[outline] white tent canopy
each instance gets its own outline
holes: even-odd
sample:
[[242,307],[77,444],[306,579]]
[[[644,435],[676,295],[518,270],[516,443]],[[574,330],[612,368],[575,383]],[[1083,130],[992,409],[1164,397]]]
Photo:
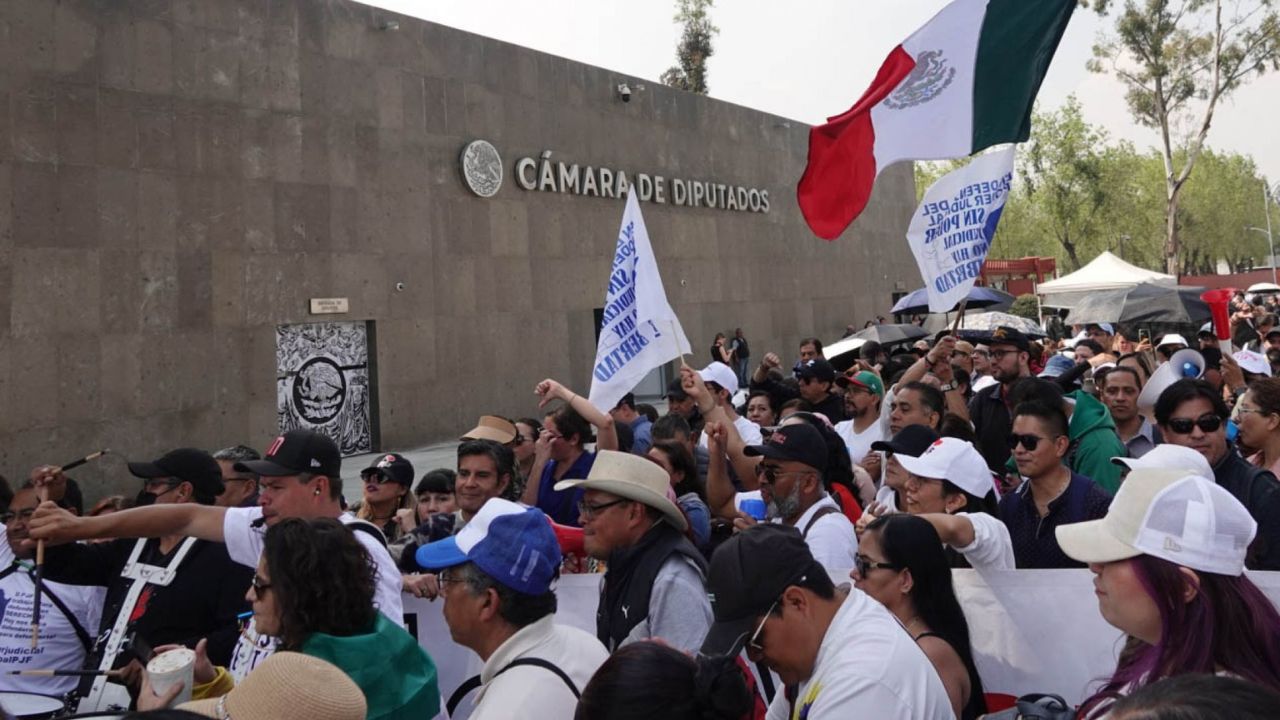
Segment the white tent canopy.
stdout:
[[1137,267],[1125,261],[1108,251],[1104,251],[1078,271],[1057,279],[1039,284],[1036,291],[1042,298],[1042,304],[1049,307],[1071,308],[1088,295],[1097,291],[1128,288],[1143,283],[1152,283],[1175,286],[1178,282],[1173,276]]

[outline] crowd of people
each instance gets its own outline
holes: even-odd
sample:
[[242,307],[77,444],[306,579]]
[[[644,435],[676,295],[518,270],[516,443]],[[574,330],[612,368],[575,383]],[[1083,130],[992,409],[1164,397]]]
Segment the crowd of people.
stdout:
[[[1280,331],[1269,314],[1252,306],[1235,311],[1241,353],[1225,352],[1214,333],[1159,338],[1102,323],[1035,338],[1009,326],[890,348],[870,341],[835,364],[815,337],[803,340],[789,372],[776,351],[752,358],[741,330],[714,339],[709,365],[681,368],[667,389],[665,414],[627,394],[607,413],[553,378],[536,385],[539,417],[484,416],[460,437],[454,467],[420,470],[398,452],[379,455],[361,473],[362,497],[343,498],[340,453],[330,437],[292,429],[264,448],[176,449],[153,461],[128,464],[141,486],[136,499],[113,498],[86,513],[76,483],[56,466],[37,466],[4,503],[6,570],[1,576],[0,691],[68,697],[81,712],[114,708],[148,717],[423,719],[469,711],[476,718],[978,718],[991,708],[951,572],[1086,567],[1093,573],[1101,617],[1126,637],[1114,671],[1059,717],[1154,717],[1177,696],[1235,718],[1280,707],[1280,615],[1244,570],[1280,570],[1280,376]],[[440,687],[434,662],[404,624],[403,595],[439,600],[452,642],[478,655],[484,669],[459,687]],[[556,581],[568,572],[603,575],[593,633],[557,621]],[[153,655],[179,646],[195,651],[190,702],[172,710],[181,686],[156,691],[144,666]],[[28,645],[35,607],[40,613],[38,644]],[[33,564],[40,541],[47,544],[40,573]],[[40,668],[81,674],[10,674]]]

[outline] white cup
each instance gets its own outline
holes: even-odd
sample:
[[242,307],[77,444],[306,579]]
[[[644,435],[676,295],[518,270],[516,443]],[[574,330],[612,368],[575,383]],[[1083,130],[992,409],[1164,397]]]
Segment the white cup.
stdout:
[[195,658],[195,652],[187,648],[178,648],[156,655],[146,666],[153,692],[158,696],[162,696],[175,684],[180,682],[184,685],[170,707],[191,701]]

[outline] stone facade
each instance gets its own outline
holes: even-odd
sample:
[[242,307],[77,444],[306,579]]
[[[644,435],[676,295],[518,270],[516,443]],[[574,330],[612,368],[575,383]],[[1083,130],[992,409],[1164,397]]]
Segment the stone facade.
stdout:
[[[555,160],[768,189],[769,214],[642,204],[669,297],[694,345],[694,364],[704,364],[713,332],[743,325],[757,357],[772,348],[789,357],[802,334],[838,338],[844,326],[886,312],[898,282],[916,273],[903,234],[915,201],[909,165],[883,174],[870,208],[835,244],[813,238],[796,208],[794,188],[806,162],[806,125],[505,43],[342,0],[7,0],[0,4],[0,428],[0,472],[17,481],[37,462],[62,462],[102,447],[146,459],[174,446],[265,445],[277,430],[275,326],[322,320],[374,320],[377,420],[382,448],[406,447],[454,436],[482,413],[532,414],[534,382],[550,375],[585,393],[594,354],[593,308],[601,306],[623,201],[520,189],[513,177],[515,159],[551,150]],[[476,137],[491,141],[503,155],[505,182],[492,199],[475,197],[462,183],[458,152]],[[78,473],[90,498],[113,486],[134,492],[118,460]],[[348,297],[348,315],[311,316],[308,299]],[[614,90],[621,82],[645,86],[624,104]]]

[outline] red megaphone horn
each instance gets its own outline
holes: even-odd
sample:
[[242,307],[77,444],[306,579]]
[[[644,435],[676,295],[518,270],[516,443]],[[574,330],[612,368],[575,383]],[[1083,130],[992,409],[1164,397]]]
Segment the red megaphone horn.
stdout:
[[561,550],[563,556],[573,555],[578,558],[585,557],[584,535],[582,528],[562,525],[555,522],[548,518]]
[[1234,288],[1221,288],[1206,291],[1200,296],[1201,300],[1207,303],[1211,311],[1213,327],[1217,338],[1221,341],[1229,341],[1232,336],[1230,324],[1230,317],[1229,304],[1236,291]]

